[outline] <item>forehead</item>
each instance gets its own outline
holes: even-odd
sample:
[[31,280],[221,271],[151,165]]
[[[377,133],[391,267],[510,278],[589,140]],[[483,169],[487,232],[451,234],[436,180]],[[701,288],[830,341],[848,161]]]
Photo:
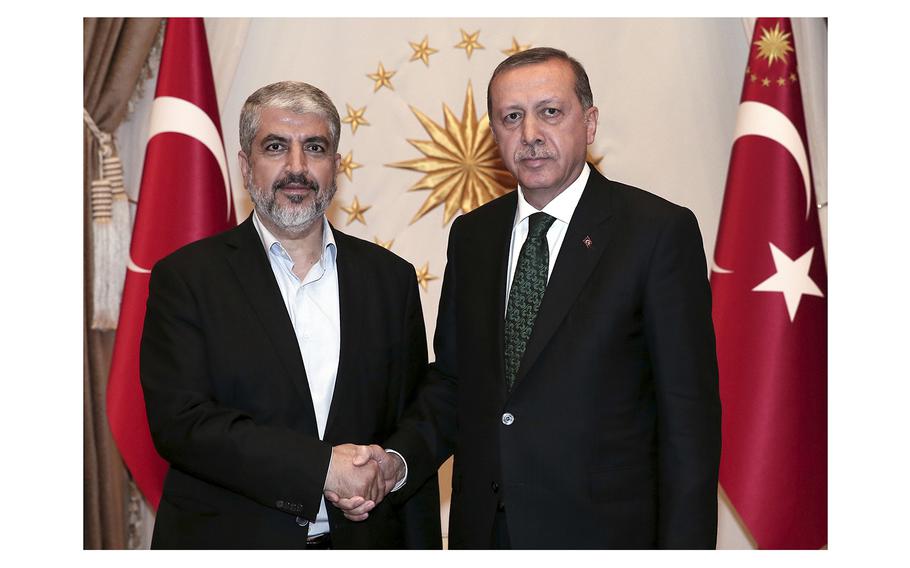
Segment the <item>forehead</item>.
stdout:
[[491,95],[493,107],[499,107],[509,105],[534,104],[539,101],[554,99],[573,101],[577,99],[574,90],[575,78],[570,65],[566,62],[558,59],[552,59],[547,61],[513,68],[500,74],[493,83]]
[[307,113],[299,114],[287,109],[267,107],[261,110],[258,130],[255,137],[259,139],[271,135],[279,135],[291,137],[304,137],[321,136],[330,138],[330,133],[328,122],[322,115],[314,113]]

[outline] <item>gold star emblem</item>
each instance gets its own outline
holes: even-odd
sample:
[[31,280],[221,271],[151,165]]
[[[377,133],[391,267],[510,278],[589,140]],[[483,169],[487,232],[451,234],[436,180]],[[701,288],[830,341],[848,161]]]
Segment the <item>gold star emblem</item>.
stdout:
[[414,51],[410,61],[422,60],[427,67],[429,64],[429,56],[439,51],[428,46],[428,36],[424,36],[422,43],[408,42]]
[[511,56],[526,50],[532,46],[530,44],[524,45],[520,45],[515,37],[513,35],[512,39],[512,43],[511,47],[501,51],[506,55]]
[[352,151],[342,158],[339,166],[339,170],[345,174],[349,181],[352,181],[352,174],[353,170],[362,167],[362,165],[355,162],[353,162]]
[[408,161],[389,164],[387,166],[423,172],[427,174],[409,189],[412,191],[428,189],[432,192],[410,222],[413,223],[444,202],[444,227],[458,211],[468,212],[516,187],[516,182],[501,162],[489,125],[489,118],[485,113],[481,119],[477,119],[471,83],[469,81],[462,117],[460,122],[444,103],[445,128],[438,125],[416,108],[410,108],[432,139],[428,141],[407,140],[408,142],[423,153],[425,157]]
[[757,76],[753,74],[750,75],[750,80],[751,82],[755,82],[757,80]]
[[791,83],[795,83],[797,80],[797,76],[795,73],[791,73],[789,76]]
[[781,87],[785,86],[787,83],[785,78],[782,77],[777,80],[777,85]]
[[361,206],[357,197],[355,196],[349,207],[341,207],[341,209],[349,215],[346,225],[350,225],[355,219],[365,225],[366,223],[363,213],[370,209],[372,206]]
[[762,79],[762,85],[766,87],[770,86],[771,83],[769,79],[767,77]]
[[387,71],[380,61],[376,73],[366,75],[371,79],[375,81],[374,88],[374,92],[378,91],[380,88],[385,87],[389,88],[390,90],[394,90],[390,80],[392,76],[397,72],[395,71]]
[[351,105],[346,103],[347,111],[347,116],[342,119],[341,123],[351,124],[352,134],[355,134],[359,125],[371,125],[364,117],[366,106],[359,109],[355,109]]
[[426,262],[423,267],[419,269],[415,269],[418,282],[421,287],[427,292],[429,281],[438,279],[438,277],[429,273],[429,262]]
[[461,28],[462,41],[454,46],[456,48],[465,48],[468,58],[470,58],[474,49],[486,49],[478,41],[480,30],[479,30],[472,34],[469,34],[462,29]]
[[380,246],[381,246],[387,250],[391,250],[391,248],[394,242],[394,239],[387,241],[383,241],[376,236],[374,238],[374,242]]
[[780,28],[780,22],[777,22],[772,30],[762,27],[762,38],[754,44],[760,49],[757,57],[767,59],[769,68],[777,59],[787,64],[787,53],[795,51],[794,50],[789,40],[791,33],[783,32]]

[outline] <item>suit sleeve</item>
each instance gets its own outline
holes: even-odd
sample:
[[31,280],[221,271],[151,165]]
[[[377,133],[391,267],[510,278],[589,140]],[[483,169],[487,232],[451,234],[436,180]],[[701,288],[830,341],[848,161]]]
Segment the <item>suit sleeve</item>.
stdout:
[[426,378],[418,391],[416,399],[408,408],[396,431],[386,442],[386,447],[396,450],[404,456],[408,464],[408,482],[399,491],[404,499],[411,495],[429,478],[435,476],[440,466],[453,453],[456,422],[456,408],[457,386],[456,370],[455,279],[456,235],[460,219],[456,219],[451,228],[447,252],[447,263],[444,276],[434,341],[435,362],[429,365]]
[[711,297],[701,236],[694,215],[685,208],[669,219],[658,237],[649,266],[645,294],[644,312],[647,342],[655,379],[657,403],[659,478],[658,547],[674,549],[711,548],[716,547],[718,470],[720,455],[720,406],[714,332],[711,317]]
[[[405,314],[403,319],[401,348],[398,355],[400,361],[403,378],[397,406],[401,414],[412,403],[426,377],[427,363],[426,334],[418,287],[413,267],[408,265],[405,280],[408,292],[405,304]],[[389,496],[399,507],[403,527],[404,545],[406,549],[440,549],[442,544],[439,508],[439,488],[437,475],[432,475],[424,480],[412,479],[413,490],[405,493],[402,489]]]
[[213,379],[207,357],[212,355],[206,344],[206,332],[193,291],[179,272],[165,261],[157,264],[151,275],[147,308],[140,351],[140,373],[152,437],[158,452],[175,468],[270,507],[313,520],[318,511],[331,454],[331,445],[310,436],[284,428],[257,424],[249,414],[218,403],[212,384]]

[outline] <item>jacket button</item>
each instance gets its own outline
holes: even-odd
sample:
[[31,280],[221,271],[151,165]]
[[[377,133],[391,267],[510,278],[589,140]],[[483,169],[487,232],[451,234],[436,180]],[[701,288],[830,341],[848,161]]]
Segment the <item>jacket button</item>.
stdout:
[[279,499],[276,503],[276,507],[279,509],[283,509],[285,504],[284,501],[280,500]]
[[499,490],[499,485],[497,482],[493,481],[491,485],[491,490],[492,488],[493,493],[497,493]]
[[502,423],[507,426],[511,425],[514,421],[515,420],[514,416],[510,413],[504,413],[502,416]]
[[302,527],[306,527],[309,523],[309,521],[299,516],[297,516],[295,520],[298,525]]

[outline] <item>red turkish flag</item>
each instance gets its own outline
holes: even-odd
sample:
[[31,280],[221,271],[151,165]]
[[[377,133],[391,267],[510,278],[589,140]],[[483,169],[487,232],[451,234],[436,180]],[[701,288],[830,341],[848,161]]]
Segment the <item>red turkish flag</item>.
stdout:
[[719,484],[760,549],[816,549],[827,545],[827,275],[811,173],[796,54],[789,18],[759,18],[756,22],[738,116],[711,279],[723,415],[722,426],[723,444]]
[[136,483],[151,505],[157,510],[168,465],[157,453],[151,439],[139,376],[139,346],[146,309],[150,270],[157,261],[186,244],[228,229],[236,224],[232,203],[216,97],[204,25],[201,18],[180,19],[171,17],[167,22],[155,98],[150,119],[150,130],[130,251],[130,259],[125,284],[107,392],[107,415],[115,442]]

